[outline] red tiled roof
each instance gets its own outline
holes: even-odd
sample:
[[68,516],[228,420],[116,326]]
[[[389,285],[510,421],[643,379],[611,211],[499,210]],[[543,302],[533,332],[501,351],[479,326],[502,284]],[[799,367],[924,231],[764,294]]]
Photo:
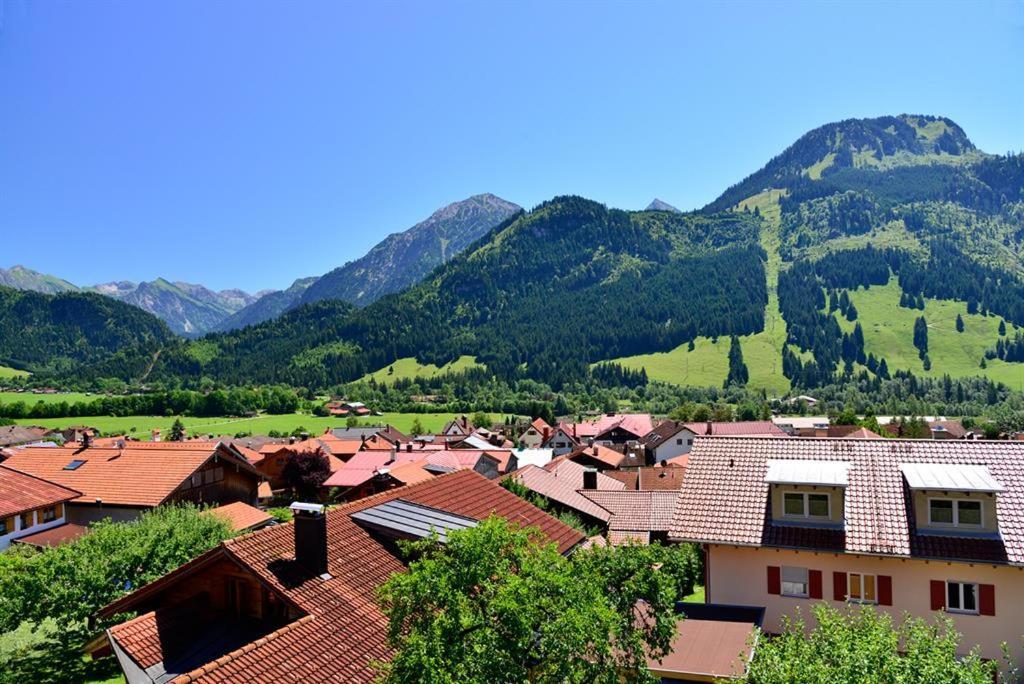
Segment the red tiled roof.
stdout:
[[673,467],[643,467],[638,469],[639,479],[638,489],[642,491],[670,491],[677,492],[681,487],[685,473],[685,467]]
[[75,540],[88,532],[88,526],[66,523],[36,533],[17,538],[14,542],[44,548],[58,546]]
[[579,457],[588,457],[598,461],[611,468],[619,468],[627,456],[623,453],[602,445],[594,444],[595,445],[580,448],[569,455],[570,460]]
[[639,474],[636,469],[632,470],[607,470],[604,474],[623,483],[626,490],[638,490]]
[[[76,502],[91,503],[98,499],[109,505],[154,507],[161,503],[194,472],[215,456],[233,463],[257,476],[257,472],[247,461],[225,446],[217,447],[206,443],[156,443],[130,442],[123,448],[26,448],[18,450],[4,462],[6,466],[81,492]],[[79,467],[69,471],[66,467],[74,460],[84,461]]]
[[538,417],[532,421],[531,426],[538,432],[543,435],[545,431],[549,431],[552,427],[542,418]]
[[405,485],[409,485],[414,484],[432,479],[435,476],[424,468],[429,462],[425,460],[409,461],[395,465],[388,468],[389,475],[395,480]]
[[[72,500],[80,496],[80,492],[20,471],[11,467],[12,458],[0,466],[0,518],[16,515],[23,512],[45,507]],[[18,454],[20,450],[12,452]]]
[[205,510],[203,514],[215,515],[225,518],[231,526],[232,530],[239,532],[248,530],[265,525],[273,520],[273,516],[266,512],[242,502],[236,502]]
[[[813,548],[856,553],[1024,564],[1024,443],[1008,441],[914,440],[799,438],[696,438],[678,500],[670,535],[674,539],[712,543]],[[983,464],[1006,490],[997,496],[997,511],[1000,540],[916,534],[910,495],[899,467],[903,463]],[[842,460],[851,462],[845,494],[845,530],[835,530],[773,525],[770,516],[769,486],[765,481],[768,459]]]
[[677,493],[661,491],[616,491],[582,490],[581,494],[611,513],[608,523],[609,530],[626,530],[650,532],[655,531],[669,531],[675,508]]
[[558,478],[552,473],[533,465],[528,465],[511,474],[510,477],[530,490],[555,502],[606,523],[610,516],[609,512],[582,495],[569,483]]
[[[878,439],[883,436],[877,434],[866,428],[861,427],[840,436],[845,439]],[[829,429],[831,432],[831,427]]]
[[[472,471],[460,471],[411,486],[390,490],[327,512],[327,524],[330,579],[305,579],[295,574],[293,563],[294,532],[291,525],[279,525],[227,541],[207,554],[101,611],[104,616],[133,609],[138,602],[154,595],[215,559],[227,557],[254,572],[265,584],[299,608],[306,616],[173,680],[177,682],[299,682],[340,681],[370,684],[380,676],[374,662],[389,660],[392,651],[386,646],[387,621],[376,602],[376,588],[404,567],[389,544],[381,542],[350,518],[351,513],[397,498],[478,520],[494,514],[517,524],[537,526],[563,553],[584,540],[582,534]],[[153,613],[148,613],[110,630],[110,635],[136,662],[154,664],[162,660],[163,634]],[[170,632],[181,633],[172,623]]]
[[356,453],[353,457],[336,471],[323,483],[323,487],[353,487],[358,486],[372,479],[378,470],[392,461],[392,451],[371,450]]
[[[789,437],[790,435],[777,426],[771,421],[741,421],[737,422],[710,422],[710,434],[716,436],[766,436]],[[709,423],[687,423],[686,428],[698,435],[709,435],[708,429]]]

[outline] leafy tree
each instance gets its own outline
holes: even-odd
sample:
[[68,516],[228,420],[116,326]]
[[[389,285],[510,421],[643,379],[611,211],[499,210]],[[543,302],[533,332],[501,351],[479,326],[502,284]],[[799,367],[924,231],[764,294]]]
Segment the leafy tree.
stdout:
[[490,429],[492,423],[490,415],[484,412],[476,412],[471,416],[470,421],[474,427],[481,428]]
[[410,426],[410,430],[413,436],[417,436],[425,434],[425,430],[419,418],[415,418]]
[[[667,563],[662,547],[630,546],[581,552],[568,559],[534,529],[521,529],[493,516],[473,528],[451,533],[443,546],[430,539],[403,545],[415,558],[407,573],[397,573],[378,590],[380,604],[389,621],[388,641],[397,652],[391,662],[383,666],[385,682],[421,682],[427,672],[432,682],[585,682],[656,681],[646,668],[646,655],[662,656],[670,647],[678,622],[673,610],[685,583],[673,574],[681,564]],[[637,620],[637,601],[646,601],[645,620]]]
[[176,418],[170,430],[168,438],[171,441],[179,442],[184,440],[186,435],[186,430],[184,425],[180,418]]
[[801,616],[785,620],[783,633],[778,637],[760,640],[749,669],[747,681],[751,684],[779,684],[797,682],[804,684],[844,684],[852,682],[900,682],[906,684],[929,684],[936,682],[955,684],[990,684],[993,680],[996,664],[981,660],[976,650],[964,657],[959,655],[960,637],[949,618],[939,617],[932,624],[920,618],[906,617],[895,626],[891,616],[866,606],[842,612],[820,602],[811,609],[817,625],[811,631]]
[[961,315],[957,314],[955,326],[958,333],[964,333],[964,323]]
[[729,405],[724,403],[718,403],[713,407],[710,418],[715,422],[731,422],[734,418],[733,408]]
[[331,473],[329,460],[322,448],[315,451],[300,451],[288,458],[282,470],[282,477],[286,484],[293,489],[298,497],[308,501],[316,500],[319,495],[319,488]]
[[359,421],[357,417],[353,415],[354,416],[349,416],[346,420],[346,426],[350,428],[358,427]]
[[731,336],[730,349],[728,355],[729,368],[727,377],[725,381],[724,386],[736,385],[741,386],[746,385],[749,379],[749,372],[743,360],[742,348],[737,335]]

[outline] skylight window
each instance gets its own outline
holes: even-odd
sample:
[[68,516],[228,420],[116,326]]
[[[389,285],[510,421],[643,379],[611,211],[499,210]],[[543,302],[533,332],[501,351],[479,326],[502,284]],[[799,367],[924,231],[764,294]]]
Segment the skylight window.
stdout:
[[76,470],[87,462],[84,460],[74,459],[62,469],[71,471]]

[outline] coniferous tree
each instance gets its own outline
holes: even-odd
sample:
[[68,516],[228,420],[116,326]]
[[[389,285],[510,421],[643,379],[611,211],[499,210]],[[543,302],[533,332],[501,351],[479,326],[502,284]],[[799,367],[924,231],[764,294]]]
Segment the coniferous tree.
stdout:
[[851,301],[846,311],[846,317],[848,321],[853,321],[857,320],[858,314],[857,309]]
[[919,356],[923,361],[928,351],[928,335],[927,324],[923,316],[916,318],[914,325],[913,340],[914,346],[919,350]]
[[958,333],[964,332],[964,323],[961,315],[958,313],[956,320],[956,329]]
[[731,338],[730,349],[728,354],[729,366],[728,376],[724,384],[725,388],[731,385],[737,385],[741,386],[746,385],[749,379],[749,375],[748,370],[743,360],[742,349],[738,337],[734,334]]
[[1001,337],[1006,335],[1006,330],[1005,321],[1001,319],[999,323],[998,329],[998,333]]

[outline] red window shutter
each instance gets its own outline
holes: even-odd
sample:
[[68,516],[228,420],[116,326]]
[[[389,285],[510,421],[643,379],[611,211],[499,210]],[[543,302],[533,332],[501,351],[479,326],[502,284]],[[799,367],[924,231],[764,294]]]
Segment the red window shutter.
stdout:
[[847,584],[847,573],[843,572],[833,572],[833,600],[842,602],[846,600],[848,587]]
[[781,568],[778,566],[767,566],[767,589],[769,594],[777,595],[781,594]]
[[879,605],[888,606],[892,606],[892,576],[878,575],[876,591],[877,599]]
[[979,584],[979,611],[981,615],[995,616],[995,604],[994,585],[990,584]]
[[812,599],[821,599],[823,595],[822,587],[823,583],[822,571],[818,570],[809,570],[808,576],[809,584],[809,597]]
[[938,580],[930,580],[931,610],[936,611],[945,609],[945,582]]

